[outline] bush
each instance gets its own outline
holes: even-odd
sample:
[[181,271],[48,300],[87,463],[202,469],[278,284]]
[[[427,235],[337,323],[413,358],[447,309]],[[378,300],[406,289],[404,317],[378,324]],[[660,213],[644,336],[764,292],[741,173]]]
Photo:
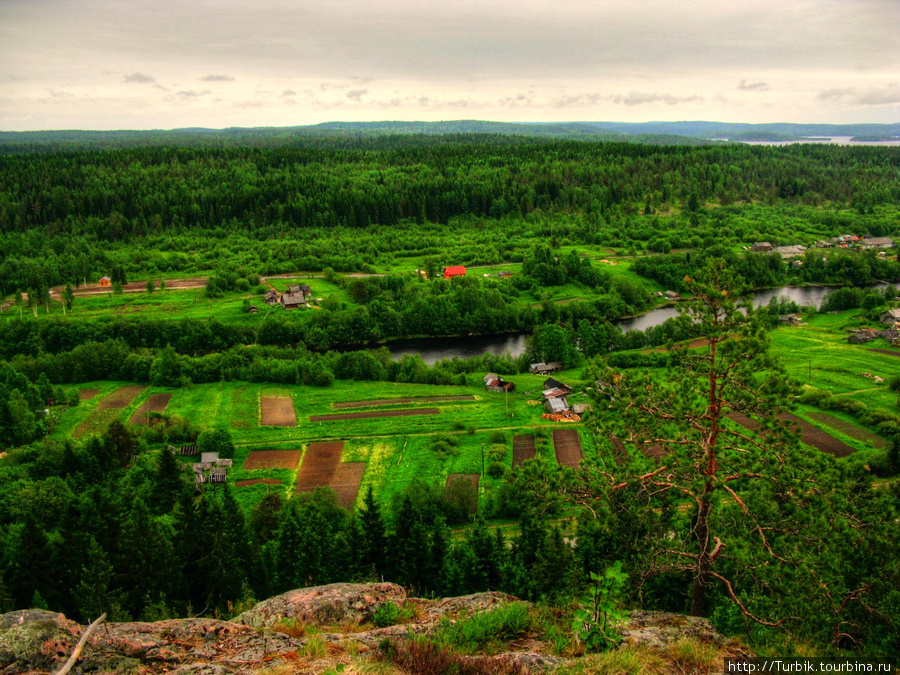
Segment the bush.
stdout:
[[387,601],[376,609],[373,616],[373,621],[376,626],[381,628],[390,626],[395,624],[400,616],[401,610],[396,604],[391,601]]
[[487,472],[488,475],[494,478],[501,478],[506,474],[507,470],[506,466],[501,462],[497,461],[493,461],[488,465]]

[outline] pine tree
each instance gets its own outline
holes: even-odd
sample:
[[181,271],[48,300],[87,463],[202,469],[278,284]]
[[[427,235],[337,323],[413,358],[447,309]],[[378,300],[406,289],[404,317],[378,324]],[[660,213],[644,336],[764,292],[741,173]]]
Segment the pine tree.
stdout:
[[80,580],[72,593],[82,620],[88,624],[105,612],[109,621],[126,621],[130,619],[123,608],[123,593],[115,587],[115,571],[107,555],[94,537],[90,535],[87,556],[87,562],[81,569]]
[[358,512],[363,535],[363,549],[361,557],[361,564],[376,575],[383,575],[386,567],[386,547],[387,541],[385,524],[381,515],[380,507],[374,497],[372,486],[369,485],[363,500],[363,508]]

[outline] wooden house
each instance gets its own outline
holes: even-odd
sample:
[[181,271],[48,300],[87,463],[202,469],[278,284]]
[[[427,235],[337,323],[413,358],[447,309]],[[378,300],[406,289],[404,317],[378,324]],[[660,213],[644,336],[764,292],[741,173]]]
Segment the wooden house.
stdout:
[[101,287],[110,287],[112,284],[110,277],[106,276],[102,276],[97,284]]
[[200,463],[211,465],[217,462],[219,459],[218,453],[214,452],[205,452],[201,454]]
[[561,414],[569,411],[569,406],[565,397],[557,397],[553,398],[547,398],[544,402],[544,408],[547,413],[554,414]]
[[861,329],[848,337],[848,341],[852,344],[864,344],[874,340],[880,337],[880,332],[870,328],[865,329]]
[[779,320],[782,324],[794,326],[798,325],[802,323],[802,315],[795,313],[788,314],[779,316]]
[[769,242],[756,242],[751,245],[750,250],[753,252],[771,252],[773,249],[773,245]]
[[214,483],[226,483],[226,467],[211,467],[209,474],[209,482]]
[[272,289],[265,292],[264,298],[264,302],[271,306],[279,303],[279,299],[278,294],[276,290]]
[[900,319],[900,309],[892,309],[883,313],[880,318],[880,323],[892,326],[896,324]]
[[293,286],[281,296],[281,303],[285,309],[306,308],[307,306],[307,295],[301,290],[299,286]]
[[543,390],[558,389],[563,390],[567,394],[572,392],[573,390],[571,387],[559,381],[554,378],[550,377],[545,380],[543,384]]
[[530,364],[529,372],[533,374],[545,375],[562,370],[564,366],[559,362],[550,362],[546,363],[540,362],[542,363],[536,363]]
[[185,445],[181,447],[180,454],[182,456],[196,456],[198,452],[198,448],[197,445]]
[[513,274],[509,271],[501,271],[497,274],[498,278],[510,278]]
[[466,276],[466,268],[463,266],[451,266],[444,269],[443,274],[444,279],[450,280],[455,277],[462,276]]
[[681,295],[675,291],[667,290],[664,294],[665,298],[670,301],[676,301],[681,300]]
[[484,379],[486,388],[490,391],[502,392],[506,392],[508,393],[514,391],[516,386],[514,383],[506,381],[501,377],[490,372]]

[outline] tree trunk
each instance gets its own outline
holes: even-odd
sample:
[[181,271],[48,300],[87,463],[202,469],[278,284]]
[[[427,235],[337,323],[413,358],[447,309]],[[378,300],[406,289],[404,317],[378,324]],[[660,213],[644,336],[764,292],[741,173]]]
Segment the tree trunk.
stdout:
[[711,564],[709,526],[709,520],[711,505],[707,495],[701,499],[695,531],[698,543],[698,557],[692,589],[690,616],[703,616],[705,609],[707,589]]

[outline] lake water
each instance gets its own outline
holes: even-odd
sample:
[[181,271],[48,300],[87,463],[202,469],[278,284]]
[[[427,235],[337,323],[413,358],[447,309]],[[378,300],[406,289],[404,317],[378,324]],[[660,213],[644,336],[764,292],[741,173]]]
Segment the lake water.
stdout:
[[[489,353],[499,355],[509,352],[512,356],[518,356],[525,352],[528,333],[517,334],[439,338],[424,338],[392,341],[386,344],[394,360],[408,354],[420,354],[425,363],[431,365],[442,359],[466,358]],[[756,308],[765,305],[774,297],[787,297],[802,306],[820,307],[825,296],[834,287],[812,286],[810,287],[783,287],[759,291],[751,295],[751,302]],[[623,331],[634,330],[643,330],[661,323],[678,315],[676,307],[672,305],[658,308],[637,317],[620,320],[617,324]],[[888,284],[877,284],[872,287],[881,288]]]

